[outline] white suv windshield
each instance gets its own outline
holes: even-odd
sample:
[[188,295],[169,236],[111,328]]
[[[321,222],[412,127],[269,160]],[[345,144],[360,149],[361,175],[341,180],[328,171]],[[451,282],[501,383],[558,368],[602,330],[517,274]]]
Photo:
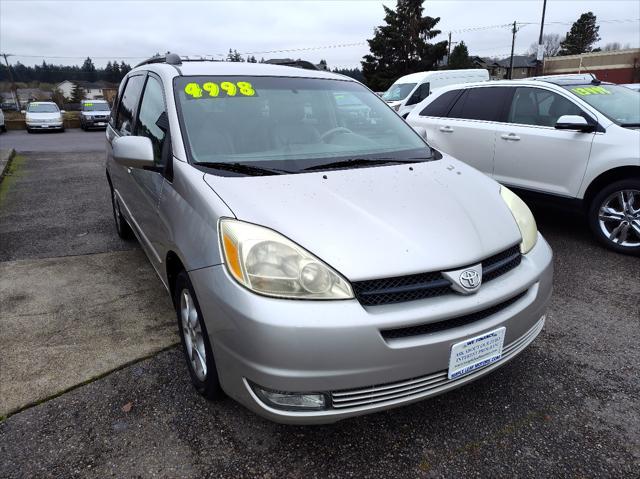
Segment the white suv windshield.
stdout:
[[430,150],[414,131],[375,95],[358,83],[347,81],[305,78],[263,77],[178,77],[173,81],[184,135],[192,160],[199,163],[210,162],[241,163],[256,162],[290,171],[300,171],[322,159],[383,157],[404,160],[418,157],[425,160],[430,154]]
[[416,85],[416,83],[407,83],[405,84],[395,84],[390,87],[381,97],[386,101],[400,101],[406,98]]
[[613,121],[622,126],[631,126],[636,127],[640,126],[640,94],[627,88],[615,85],[573,85],[563,87],[592,106]]
[[82,106],[82,111],[103,111],[107,112],[110,111],[110,107],[109,107],[108,103],[104,103],[98,102],[100,103],[83,103]]

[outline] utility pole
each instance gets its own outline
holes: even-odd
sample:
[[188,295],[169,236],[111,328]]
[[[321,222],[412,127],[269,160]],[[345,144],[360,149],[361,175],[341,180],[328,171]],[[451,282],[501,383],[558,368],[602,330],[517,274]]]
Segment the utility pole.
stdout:
[[12,56],[10,54],[2,53],[1,55],[3,56],[7,67],[8,72],[12,87],[12,92],[14,97],[14,101],[17,107],[18,111],[20,111],[21,107],[18,96],[16,86],[14,81],[12,72],[7,59],[8,56]]
[[536,59],[537,61],[537,74],[539,75],[543,74],[544,49],[543,44],[543,36],[545,16],[547,0],[543,0],[543,4],[542,17],[540,27],[539,39],[537,55]]
[[[452,39],[452,34],[453,33],[449,32],[448,37],[448,50],[447,63],[447,67],[449,66],[451,53]],[[456,44],[459,42],[452,42]]]
[[517,23],[518,22],[514,21],[512,31],[512,42],[510,58],[510,64],[508,76],[509,79],[512,79],[513,68],[514,54],[515,38],[517,31]]

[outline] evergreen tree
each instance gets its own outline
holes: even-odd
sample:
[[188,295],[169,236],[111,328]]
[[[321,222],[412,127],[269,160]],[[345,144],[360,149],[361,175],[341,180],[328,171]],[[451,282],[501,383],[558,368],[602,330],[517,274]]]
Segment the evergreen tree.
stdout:
[[95,82],[97,79],[97,74],[96,69],[91,59],[88,56],[82,65],[81,70],[84,75],[84,80],[91,82]]
[[79,103],[84,99],[85,99],[86,94],[84,90],[78,83],[74,83],[73,86],[71,93],[71,97],[70,99],[71,103]]
[[257,63],[257,58],[256,60],[255,56],[250,56],[247,58],[247,62],[253,63]]
[[362,71],[358,68],[349,69],[347,68],[334,68],[332,71],[335,73],[341,74],[349,77],[361,82],[365,81]]
[[111,82],[113,77],[113,66],[111,62],[112,61],[108,61],[103,71],[101,76],[103,81]]
[[571,55],[584,53],[593,51],[593,44],[600,40],[598,32],[600,27],[596,23],[596,16],[591,12],[587,12],[582,14],[578,20],[573,24],[570,30],[567,34],[564,41],[561,42],[561,49],[558,55]]
[[119,81],[131,70],[131,66],[123,61],[122,61],[119,68],[120,72]]
[[434,29],[440,19],[422,15],[423,11],[423,0],[397,0],[396,11],[384,6],[385,14],[385,25],[376,27],[374,31],[374,37],[368,41],[370,49],[370,54],[364,56],[362,63],[362,71],[369,87],[377,91],[386,90],[398,77],[411,73],[433,69],[446,53],[447,42],[443,41],[435,44],[427,42],[442,32]]
[[448,69],[459,69],[470,68],[472,64],[467,47],[463,41],[455,46],[452,52],[448,62]]
[[117,61],[112,62],[112,75],[110,80],[109,81],[113,83],[117,83],[120,82],[123,76],[121,70],[121,69]]
[[244,60],[242,57],[242,55],[235,50],[229,49],[229,52],[227,56],[227,61],[234,62],[244,62]]

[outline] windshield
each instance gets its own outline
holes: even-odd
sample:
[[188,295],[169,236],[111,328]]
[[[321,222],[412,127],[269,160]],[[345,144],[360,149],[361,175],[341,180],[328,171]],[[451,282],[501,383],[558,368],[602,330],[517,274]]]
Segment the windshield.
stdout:
[[390,87],[381,97],[386,101],[399,101],[405,99],[414,88],[416,85],[416,83],[408,83],[404,84],[395,84]]
[[593,85],[573,85],[563,87],[586,102],[598,110],[603,114],[616,123],[623,126],[640,126],[640,93],[621,86],[608,84],[595,86]]
[[49,103],[30,103],[27,111],[31,113],[54,113],[59,112],[57,105]]
[[259,166],[291,172],[298,172],[310,167],[336,162],[336,159],[378,159],[391,157],[395,160],[426,159],[431,156],[431,151],[418,135],[374,94],[357,82],[306,78],[264,77],[217,77],[176,77],[174,84],[182,128],[192,161],[214,163],[250,163]]
[[110,109],[108,103],[103,103],[99,102],[101,103],[83,103],[82,106],[82,111],[103,111],[107,112],[111,110]]

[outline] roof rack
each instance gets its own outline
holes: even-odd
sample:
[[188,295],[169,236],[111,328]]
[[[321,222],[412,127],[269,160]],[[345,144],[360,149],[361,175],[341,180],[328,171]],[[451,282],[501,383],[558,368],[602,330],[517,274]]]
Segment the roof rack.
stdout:
[[593,84],[598,85],[602,82],[592,73],[586,73],[582,74],[559,74],[555,75],[535,76],[526,79],[545,81],[556,84],[568,84],[583,83],[588,82]]
[[157,55],[149,58],[141,62],[134,67],[135,68],[143,65],[157,63],[166,63],[172,65],[182,65],[182,60],[180,56],[174,53],[168,53],[164,55]]

